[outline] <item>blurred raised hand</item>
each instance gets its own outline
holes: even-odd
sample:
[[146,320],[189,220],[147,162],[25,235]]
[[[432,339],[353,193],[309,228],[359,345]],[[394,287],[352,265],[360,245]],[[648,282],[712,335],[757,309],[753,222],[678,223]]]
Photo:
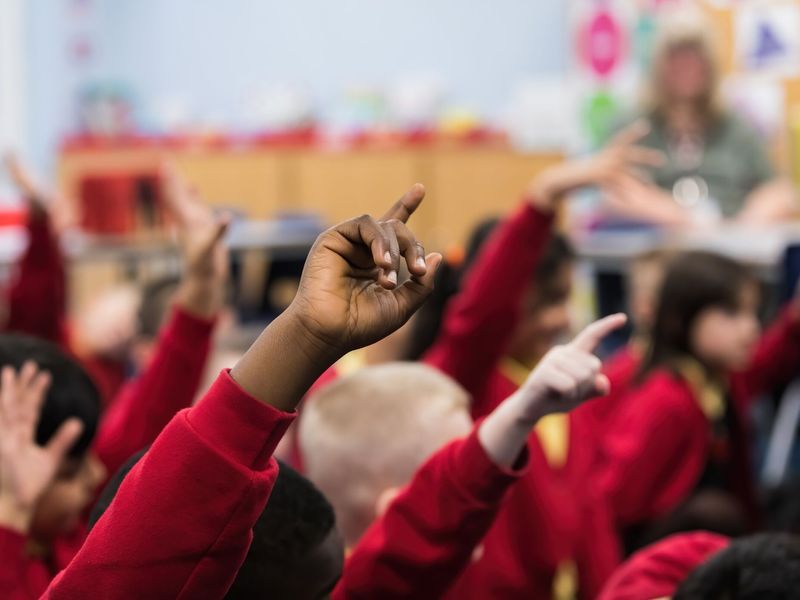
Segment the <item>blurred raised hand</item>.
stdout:
[[67,419],[44,446],[39,446],[34,437],[45,395],[50,383],[50,374],[39,370],[35,363],[27,362],[18,373],[10,366],[4,367],[0,375],[0,524],[24,533],[28,530],[38,500],[53,480],[63,459],[82,432],[82,423],[76,418]]

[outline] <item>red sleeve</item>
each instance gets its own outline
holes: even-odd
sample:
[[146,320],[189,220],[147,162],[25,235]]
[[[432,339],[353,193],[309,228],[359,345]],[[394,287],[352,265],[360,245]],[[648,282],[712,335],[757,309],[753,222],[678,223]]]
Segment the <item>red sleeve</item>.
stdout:
[[705,462],[705,446],[707,438],[707,420],[686,388],[667,374],[657,374],[652,381],[638,389],[626,400],[624,409],[612,422],[601,443],[596,474],[597,490],[609,503],[619,525],[629,525],[652,519],[675,507],[689,492],[695,484]]
[[26,536],[10,529],[0,527],[0,566],[0,598],[10,598],[24,597],[26,566],[27,561],[25,556]]
[[133,454],[152,442],[171,418],[180,410],[191,405],[197,393],[204,371],[210,347],[213,322],[192,316],[179,308],[175,308],[169,321],[162,331],[155,354],[141,375],[124,386],[103,417],[94,445],[95,451],[111,475]]
[[[482,391],[490,375],[506,351],[508,343],[518,319],[522,301],[541,256],[551,236],[552,217],[544,214],[527,202],[502,224],[486,244],[466,278],[463,289],[450,304],[446,312],[441,333],[423,360],[451,376],[471,393],[474,401],[480,401],[483,396]],[[481,406],[473,406],[473,413],[480,416],[486,412]]]
[[749,365],[745,370],[732,376],[732,384],[743,392],[735,397],[751,400],[762,394],[775,390],[779,386],[788,382],[800,372],[800,311],[792,304],[784,308],[778,317],[763,334]]
[[204,399],[191,409],[184,410],[174,417],[148,451],[126,477],[110,507],[94,527],[83,546],[67,568],[59,574],[44,594],[44,598],[89,598],[107,596],[113,591],[126,590],[141,598],[223,598],[245,557],[252,539],[252,528],[264,509],[278,472],[272,453],[293,417],[258,401],[239,388],[227,371],[222,373]]
[[605,586],[597,600],[636,600],[672,597],[678,587],[695,568],[729,545],[731,539],[716,534],[704,532],[692,532],[674,535],[664,539],[635,553],[631,558],[620,566]]
[[[393,502],[385,514],[369,528],[346,563],[343,577],[333,593],[334,600],[366,598],[441,598],[468,563],[474,550],[492,524],[507,489],[523,472],[505,472],[491,462],[477,439],[477,427],[468,438],[451,443],[436,454],[418,470],[412,481]],[[521,463],[527,464],[527,453]]]
[[30,213],[27,222],[28,245],[13,275],[8,294],[8,316],[5,330],[29,334],[61,344],[65,343],[66,280],[64,262],[59,240],[52,230],[49,217]]

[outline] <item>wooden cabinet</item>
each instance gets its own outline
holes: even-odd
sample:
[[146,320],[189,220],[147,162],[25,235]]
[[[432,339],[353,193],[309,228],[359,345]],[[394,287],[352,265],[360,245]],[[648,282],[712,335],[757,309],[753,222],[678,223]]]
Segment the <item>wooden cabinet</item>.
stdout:
[[561,159],[559,154],[521,154],[509,148],[492,146],[422,146],[416,147],[368,148],[336,152],[310,148],[297,149],[223,148],[166,149],[154,147],[68,150],[60,156],[59,177],[61,188],[69,196],[78,197],[82,178],[111,173],[153,173],[164,158],[171,158],[203,197],[211,203],[236,209],[255,218],[267,218],[279,212],[306,212],[320,214],[327,223],[334,223],[362,213],[378,214],[414,182],[426,184],[427,198],[414,220],[415,230],[431,249],[442,249],[464,242],[473,226],[486,217],[505,213],[518,202],[527,182],[541,169]]

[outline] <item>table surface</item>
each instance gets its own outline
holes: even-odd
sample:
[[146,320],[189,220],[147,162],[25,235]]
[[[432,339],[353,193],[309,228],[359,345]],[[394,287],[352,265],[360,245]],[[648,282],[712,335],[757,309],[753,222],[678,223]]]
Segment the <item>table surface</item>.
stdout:
[[630,259],[644,252],[658,248],[681,250],[705,250],[723,254],[757,268],[771,268],[779,264],[786,248],[791,245],[800,243],[800,224],[788,223],[766,228],[759,228],[728,225],[712,229],[700,230],[669,231],[652,229],[600,230],[578,232],[570,236],[580,257],[603,268],[614,269],[624,269]]

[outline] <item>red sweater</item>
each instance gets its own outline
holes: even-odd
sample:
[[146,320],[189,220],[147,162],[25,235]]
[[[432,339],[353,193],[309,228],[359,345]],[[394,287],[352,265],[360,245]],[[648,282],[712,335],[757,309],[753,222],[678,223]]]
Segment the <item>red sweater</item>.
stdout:
[[604,431],[610,427],[610,422],[616,418],[622,408],[622,404],[627,398],[631,389],[636,386],[635,379],[641,364],[641,352],[629,343],[603,362],[603,371],[609,380],[611,390],[609,396],[590,402],[578,410],[591,412],[593,416]]
[[24,333],[62,344],[66,341],[65,329],[66,299],[66,283],[64,263],[59,241],[52,230],[50,220],[46,215],[39,216],[30,211],[27,222],[28,245],[13,274],[8,294],[8,313],[5,328],[8,331]]
[[96,525],[69,567],[59,574],[44,594],[44,598],[221,598],[226,593],[245,557],[252,539],[252,528],[265,507],[279,468],[271,455],[294,415],[282,413],[248,395],[231,378],[227,372],[223,372],[201,403],[177,414],[158,437],[148,452],[127,475],[112,504]]
[[[190,405],[201,381],[210,344],[213,323],[190,315],[177,308],[161,334],[156,352],[151,362],[140,377],[128,383],[113,406],[101,421],[92,449],[104,464],[110,477],[133,454],[153,441],[162,429],[179,410]],[[81,547],[85,538],[85,525],[81,524],[73,534],[55,540],[52,546],[52,555],[48,561],[27,556],[25,552],[25,537],[0,527],[0,546],[4,550],[2,557],[14,555],[14,561],[0,561],[0,598],[35,599],[43,592],[53,575],[65,567]]]
[[105,414],[94,443],[94,450],[111,475],[133,454],[152,442],[166,424],[178,411],[191,405],[198,392],[210,350],[214,321],[196,317],[177,307],[173,311],[169,320],[161,330],[154,355],[139,377],[127,382],[122,388]]
[[[604,438],[597,474],[597,486],[609,498],[619,525],[623,526],[645,522],[669,513],[690,495],[702,475],[708,459],[711,439],[709,423],[694,389],[685,379],[666,370],[659,370],[652,373],[642,385],[632,390],[615,422]],[[747,369],[730,377],[729,389],[740,434],[737,438],[732,431],[732,459],[737,476],[734,491],[754,518],[755,508],[750,471],[747,416],[753,399],[792,379],[800,365],[800,319],[794,307],[788,307],[764,334]]]
[[516,471],[508,472],[497,467],[486,454],[478,439],[477,427],[469,437],[454,442],[439,451],[420,468],[411,482],[393,502],[385,514],[368,529],[347,561],[343,576],[333,593],[333,600],[412,598],[423,600],[441,598],[462,572],[494,520],[508,489],[522,474],[528,456],[522,457]]
[[671,597],[687,576],[698,566],[729,545],[729,538],[715,534],[704,532],[692,532],[673,535],[639,551],[619,567],[603,589],[597,600],[648,600]]
[[[589,413],[577,411],[565,418],[568,447],[565,464],[553,467],[549,464],[537,434],[530,437],[530,471],[513,489],[483,543],[483,558],[469,566],[451,591],[451,597],[551,598],[556,575],[571,566],[576,567],[582,597],[594,597],[619,560],[619,545],[606,511],[587,482],[594,458],[591,440],[596,437],[595,420]],[[485,416],[517,389],[518,384],[500,367],[518,319],[525,291],[551,235],[552,219],[526,203],[493,234],[465,280],[464,288],[448,307],[440,336],[424,360],[439,368],[462,384],[472,394],[474,418]]]

